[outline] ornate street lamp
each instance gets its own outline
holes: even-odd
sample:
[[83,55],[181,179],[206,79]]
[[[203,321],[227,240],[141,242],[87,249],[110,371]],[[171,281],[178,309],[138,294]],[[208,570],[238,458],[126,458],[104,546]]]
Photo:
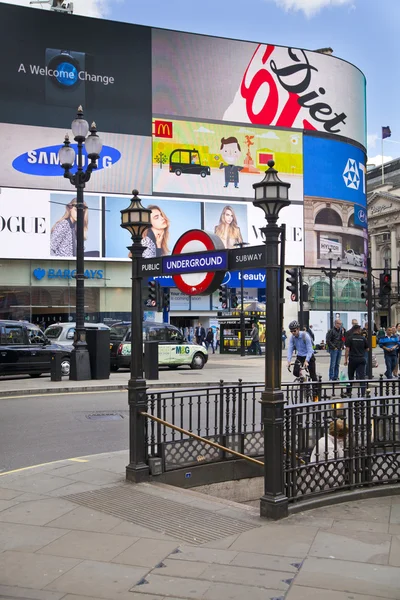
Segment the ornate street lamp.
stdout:
[[[84,120],[82,107],[79,106],[76,117],[72,123],[71,127],[74,138],[77,144],[77,170],[75,174],[70,173],[76,160],[75,150],[71,147],[68,133],[65,137],[64,144],[59,151],[59,160],[64,171],[64,175],[76,189],[77,210],[76,231],[76,325],[73,345],[74,349],[71,354],[71,361],[70,380],[87,380],[91,378],[89,355],[86,340],[86,334],[84,324],[84,309],[85,303],[84,280],[84,216],[87,208],[84,204],[84,189],[86,184],[90,179],[92,171],[97,168],[97,162],[102,149],[102,142],[97,133],[95,122],[89,127],[88,122]],[[83,149],[84,145],[90,161],[85,171],[83,167]],[[90,135],[86,137],[89,131]]]
[[121,227],[129,231],[132,238],[132,244],[129,248],[132,260],[132,294],[131,317],[131,373],[128,385],[129,421],[129,464],[126,468],[126,479],[135,482],[145,481],[148,477],[149,469],[146,463],[145,418],[139,413],[147,411],[146,381],[143,377],[143,315],[141,277],[139,267],[139,260],[142,256],[143,248],[141,243],[143,234],[151,225],[151,210],[142,206],[138,190],[132,190],[133,197],[130,206],[121,211]]
[[275,163],[271,159],[268,163],[268,168],[262,181],[253,185],[255,192],[254,205],[259,207],[264,211],[267,222],[267,227],[260,229],[265,236],[266,252],[266,329],[265,352],[265,387],[261,397],[262,420],[264,431],[264,494],[260,501],[260,512],[261,516],[273,519],[280,519],[288,514],[288,500],[285,494],[283,469],[284,459],[284,440],[283,436],[284,398],[281,388],[281,374],[282,352],[281,334],[282,326],[280,305],[281,301],[280,296],[279,273],[282,278],[284,265],[279,265],[278,252],[282,230],[277,224],[281,209],[291,205],[287,195],[291,184],[281,181],[278,176],[278,172],[274,168]]
[[340,257],[337,258],[337,262],[338,266],[336,268],[332,268],[333,256],[332,250],[333,249],[329,248],[328,255],[329,265],[329,269],[322,267],[321,269],[325,275],[329,278],[330,284],[330,288],[329,286],[330,292],[330,329],[332,329],[334,324],[333,309],[333,280],[340,271],[341,273],[341,261]]

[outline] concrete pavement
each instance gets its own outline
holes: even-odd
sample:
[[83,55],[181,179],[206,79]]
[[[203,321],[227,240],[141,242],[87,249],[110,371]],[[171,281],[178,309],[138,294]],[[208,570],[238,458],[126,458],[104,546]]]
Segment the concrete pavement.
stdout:
[[[182,367],[176,370],[165,368],[159,371],[159,380],[155,381],[147,380],[148,387],[152,389],[159,389],[173,387],[185,387],[218,384],[222,378],[227,384],[235,384],[240,377],[246,383],[263,382],[265,375],[265,356],[250,356],[242,357],[235,355],[222,355],[217,354],[210,354],[208,364],[201,370],[192,370],[186,367]],[[62,382],[51,382],[49,375],[33,379],[28,376],[21,376],[16,378],[0,377],[0,398],[21,395],[39,395],[61,391],[65,393],[71,392],[104,391],[120,389],[125,389],[129,379],[129,372],[126,370],[111,374],[109,380],[71,381],[67,378],[63,378]],[[325,351],[319,351],[316,356],[317,364],[317,372],[325,381],[328,377],[329,363],[329,354]],[[293,381],[293,374],[288,372],[286,368],[286,360],[287,352],[284,350],[282,364],[282,382],[288,382]],[[373,370],[375,378],[385,370],[382,350],[378,349],[374,351],[378,359],[379,368]],[[344,360],[343,354],[342,365]]]
[[68,460],[0,475],[0,598],[27,600],[176,600],[181,599],[204,600],[355,600],[400,599],[400,496],[364,500],[296,514],[278,523],[260,520],[257,509],[195,492],[153,483],[136,485],[125,483],[124,472],[128,457],[126,451]]

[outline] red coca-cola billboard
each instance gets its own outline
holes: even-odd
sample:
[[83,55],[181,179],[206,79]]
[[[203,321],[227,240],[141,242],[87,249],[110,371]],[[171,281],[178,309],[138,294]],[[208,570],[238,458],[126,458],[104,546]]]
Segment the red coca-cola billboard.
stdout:
[[366,136],[365,111],[365,78],[360,70],[346,61],[316,52],[267,44],[260,44],[154,29],[152,38],[153,114],[246,123],[257,125],[313,130],[346,137],[365,146]]

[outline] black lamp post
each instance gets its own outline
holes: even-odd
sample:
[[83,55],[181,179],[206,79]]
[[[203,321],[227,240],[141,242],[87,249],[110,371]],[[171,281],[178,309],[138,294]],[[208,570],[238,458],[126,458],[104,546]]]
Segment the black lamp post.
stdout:
[[143,376],[143,314],[141,282],[142,278],[139,269],[139,260],[143,254],[142,237],[143,233],[151,226],[150,218],[151,210],[142,206],[138,190],[132,190],[133,197],[130,206],[121,211],[121,227],[129,231],[132,238],[132,244],[129,248],[132,260],[132,295],[131,318],[131,374],[128,386],[128,398],[130,419],[129,424],[129,445],[130,451],[129,464],[126,468],[126,479],[136,483],[146,480],[149,474],[149,469],[146,463],[145,418],[140,413],[147,410],[146,382]]
[[[102,142],[97,133],[96,126],[93,122],[90,128],[88,122],[84,120],[82,107],[80,106],[71,127],[74,138],[77,143],[77,170],[74,175],[70,172],[75,162],[76,156],[75,151],[70,145],[69,135],[65,136],[64,144],[59,151],[60,164],[64,170],[64,177],[69,179],[71,183],[76,189],[77,210],[76,223],[76,326],[73,345],[74,349],[71,354],[71,361],[70,380],[87,380],[91,378],[89,355],[86,340],[86,334],[84,324],[84,309],[85,303],[84,280],[84,232],[85,212],[87,208],[84,204],[84,189],[91,176],[92,171],[97,168],[97,163],[102,147]],[[90,161],[85,170],[83,168],[83,148],[84,144]],[[89,131],[90,135],[86,137]]]
[[254,205],[260,207],[264,211],[267,222],[267,226],[261,230],[265,234],[266,254],[266,321],[265,388],[261,397],[262,419],[264,430],[264,494],[260,501],[260,515],[272,519],[280,519],[288,514],[288,500],[284,491],[284,477],[283,473],[284,455],[284,441],[283,437],[284,427],[284,398],[281,388],[281,367],[282,349],[281,338],[282,320],[280,306],[279,264],[278,251],[282,230],[277,224],[280,210],[290,205],[287,192],[292,185],[280,180],[274,167],[275,162],[271,160],[268,164],[268,168],[262,181],[253,185],[255,192]]
[[330,328],[332,329],[334,324],[333,311],[333,280],[336,276],[341,270],[340,261],[340,257],[337,258],[338,265],[336,268],[332,268],[333,257],[332,256],[332,249],[330,248],[328,252],[329,258],[328,257],[329,263],[329,269],[322,267],[321,269],[324,273],[329,279],[330,283]]

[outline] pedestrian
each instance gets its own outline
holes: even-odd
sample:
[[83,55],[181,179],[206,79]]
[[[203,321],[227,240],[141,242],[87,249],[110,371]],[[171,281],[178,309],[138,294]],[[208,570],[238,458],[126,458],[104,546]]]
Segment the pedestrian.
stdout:
[[345,333],[345,343],[347,343],[348,338],[350,338],[353,333],[355,329],[354,328],[358,326],[358,322],[357,319],[352,319],[352,327],[346,332]]
[[348,432],[346,425],[342,419],[336,419],[329,424],[328,435],[320,438],[311,453],[310,462],[323,462],[335,459],[340,459],[344,457],[344,442]]
[[397,364],[398,358],[399,341],[395,333],[395,327],[388,327],[386,331],[386,336],[379,339],[379,346],[383,349],[386,367],[386,371],[385,374],[387,379],[393,379],[393,372],[395,369]]
[[312,328],[314,327],[311,325],[308,326],[307,332],[311,338],[314,347],[315,340],[315,336]]
[[282,332],[281,336],[282,342],[282,349],[285,349],[286,342],[287,336],[285,329],[282,326]]
[[257,354],[262,355],[262,353],[259,338],[259,330],[257,325],[254,321],[252,324],[252,329],[250,335],[251,338],[251,342],[248,353],[251,354]]
[[198,325],[195,330],[195,335],[196,343],[199,345],[203,345],[204,339],[205,341],[206,334],[205,330],[201,322],[199,322]]
[[[307,332],[300,332],[300,324],[296,321],[292,321],[289,325],[289,329],[292,334],[289,338],[287,361],[287,365],[289,369],[294,350],[297,350],[297,357],[296,362],[305,367],[308,368],[312,381],[317,381],[316,363],[311,339]],[[318,402],[318,393],[315,385],[313,388],[313,400]],[[294,372],[295,376],[297,376],[295,372]]]
[[377,336],[377,337],[378,343],[380,339],[386,337],[386,333],[384,328],[385,327],[381,326],[378,331]]
[[215,349],[220,351],[220,329],[221,328],[217,327],[216,334],[216,344]]
[[208,330],[205,338],[205,342],[207,350],[211,346],[213,355],[215,353],[213,341],[214,341],[214,334],[212,328],[208,328]]
[[[367,341],[368,347],[369,349],[368,337],[369,333],[368,332],[368,322],[365,322],[364,326],[361,331],[362,335],[364,336]],[[365,353],[366,367],[366,377],[368,373],[369,351],[368,348]]]
[[342,353],[344,346],[345,332],[340,319],[336,319],[333,328],[329,330],[326,336],[326,342],[328,350],[330,354],[329,379],[334,381],[339,379],[339,369]]
[[[360,325],[356,325],[354,328],[353,333],[348,339],[346,343],[345,360],[344,364],[348,366],[348,380],[354,380],[354,374],[357,380],[364,380],[366,375],[366,362],[365,355],[368,350],[368,343],[366,337],[362,334]],[[365,395],[365,390],[366,388],[365,383],[361,385],[362,395]]]

